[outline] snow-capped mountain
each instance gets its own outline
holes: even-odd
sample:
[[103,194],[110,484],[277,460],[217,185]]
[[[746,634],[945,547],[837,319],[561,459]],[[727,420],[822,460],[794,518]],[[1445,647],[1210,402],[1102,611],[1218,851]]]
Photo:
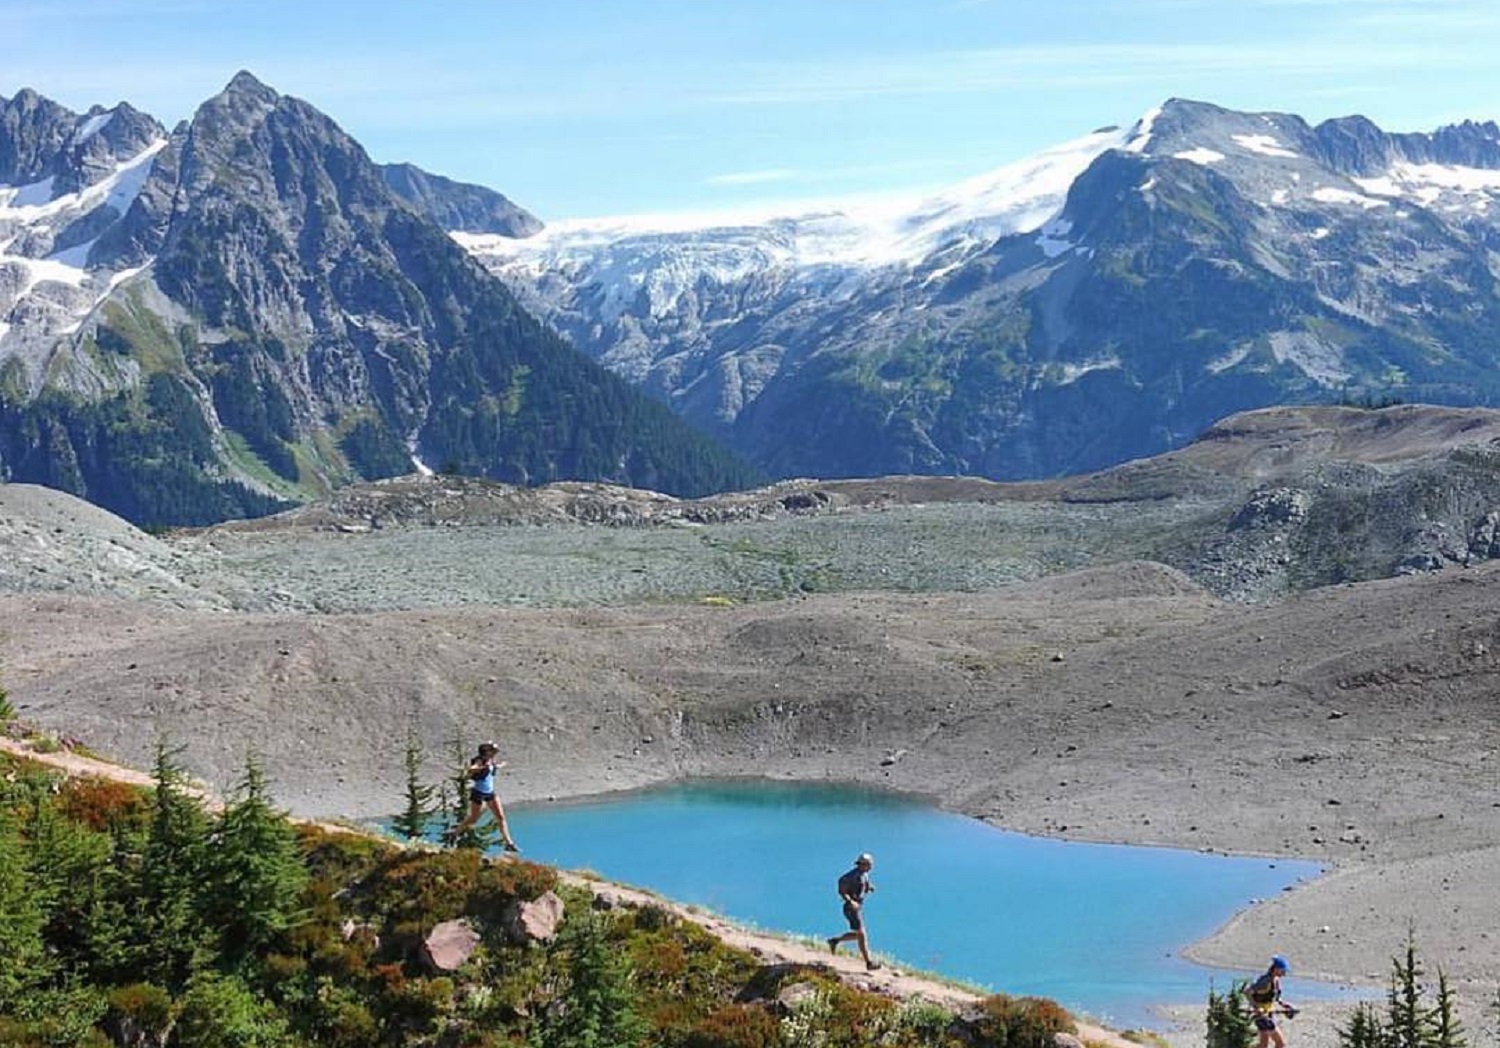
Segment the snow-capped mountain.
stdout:
[[1500,212],[1500,127],[1469,123],[1426,134],[1388,134],[1358,116],[1312,126],[1290,114],[1240,112],[1174,99],[1122,130],[1106,129],[926,198],[869,200],[780,214],[656,217],[557,223],[529,240],[460,236],[531,307],[608,366],[666,399],[692,421],[716,431],[776,474],[967,472],[1014,478],[1090,468],[1177,445],[1229,411],[1281,401],[1379,397],[1496,403]]
[[492,190],[455,183],[405,165],[382,169],[326,115],[241,73],[172,132],[125,105],[76,114],[29,91],[0,102],[0,479],[41,483],[80,494],[140,523],[191,524],[262,513],[348,482],[435,468],[523,483],[559,479],[608,480],[685,495],[752,483],[758,474],[543,327],[438,224],[526,233],[540,223]]
[[0,105],[0,255],[0,360],[18,360],[24,367],[7,370],[12,380],[23,374],[31,394],[40,389],[44,364],[58,339],[73,332],[112,291],[138,273],[147,261],[129,257],[111,248],[111,239],[147,179],[154,157],[167,145],[167,133],[157,122],[123,103],[112,109],[96,108],[78,115],[25,90]]

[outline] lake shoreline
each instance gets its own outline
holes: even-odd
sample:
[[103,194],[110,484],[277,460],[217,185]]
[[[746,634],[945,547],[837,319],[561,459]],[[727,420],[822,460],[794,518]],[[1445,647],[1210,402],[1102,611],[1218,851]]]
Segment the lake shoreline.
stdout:
[[[1383,991],[1389,960],[1404,946],[1407,921],[1388,919],[1389,912],[1413,912],[1421,952],[1435,962],[1469,954],[1488,937],[1462,922],[1435,921],[1437,906],[1423,891],[1433,880],[1449,882],[1447,892],[1478,907],[1488,896],[1487,870],[1500,867],[1500,849],[1454,853],[1441,850],[1439,840],[1413,858],[1362,862],[1314,854],[1314,849],[1276,850],[1266,839],[1238,834],[1235,848],[1215,836],[1194,846],[1156,834],[1093,834],[1037,829],[1042,805],[1016,805],[1008,819],[970,808],[940,794],[910,790],[856,776],[755,775],[739,771],[725,776],[698,774],[621,786],[582,770],[573,780],[578,791],[543,797],[528,796],[514,803],[589,803],[681,784],[769,782],[775,784],[833,786],[856,789],[973,818],[995,829],[1051,840],[1191,851],[1225,856],[1319,862],[1322,874],[1238,910],[1208,935],[1180,946],[1179,955],[1194,964],[1240,977],[1257,975],[1273,952],[1294,957],[1297,976],[1359,991]],[[1312,1027],[1341,1023],[1351,1005],[1319,1000],[1312,1007],[1311,1016],[1324,1018],[1297,1025],[1297,1045],[1325,1048],[1321,1038],[1310,1042]],[[1497,975],[1457,978],[1466,1008],[1476,1008],[1470,1029],[1484,1020],[1475,1002],[1492,999]],[[1169,1024],[1201,1027],[1203,1006],[1182,1002],[1155,1002],[1150,1005]],[[1200,1048],[1190,1037],[1182,1048]],[[1481,964],[1493,973],[1495,964]]]

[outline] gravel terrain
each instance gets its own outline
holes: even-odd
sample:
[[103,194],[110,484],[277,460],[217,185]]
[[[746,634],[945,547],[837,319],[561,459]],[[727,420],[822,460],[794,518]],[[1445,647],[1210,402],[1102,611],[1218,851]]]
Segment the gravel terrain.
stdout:
[[[1309,426],[1306,414],[1236,423],[1206,445],[1095,477],[1019,487],[935,478],[795,484],[701,506],[607,489],[522,493],[443,478],[389,482],[280,518],[163,537],[145,536],[105,513],[42,489],[0,486],[0,676],[24,718],[130,762],[144,763],[159,732],[184,742],[191,769],[214,786],[231,783],[248,750],[262,753],[284,802],[303,815],[366,817],[399,805],[401,740],[412,725],[438,766],[449,739],[496,735],[507,751],[507,798],[546,798],[636,787],[687,776],[750,776],[858,782],[909,791],[1007,828],[1056,836],[1318,859],[1333,874],[1261,905],[1194,949],[1194,957],[1248,974],[1274,949],[1292,956],[1299,974],[1378,982],[1410,928],[1470,1001],[1488,1000],[1500,979],[1500,704],[1500,563],[1481,555],[1487,480],[1466,470],[1490,451],[1490,413],[1354,412]],[[1340,549],[1306,538],[1318,504],[1443,475],[1453,523],[1442,535],[1428,502],[1392,501],[1344,539],[1450,543],[1434,569],[1302,590],[1310,556]],[[1334,1022],[1311,1013],[1292,1028],[1296,1044],[1318,1048]],[[1222,579],[1276,580],[1252,594]],[[1455,434],[1478,432],[1482,443],[1456,452]],[[1339,554],[1361,564],[1369,542]]]

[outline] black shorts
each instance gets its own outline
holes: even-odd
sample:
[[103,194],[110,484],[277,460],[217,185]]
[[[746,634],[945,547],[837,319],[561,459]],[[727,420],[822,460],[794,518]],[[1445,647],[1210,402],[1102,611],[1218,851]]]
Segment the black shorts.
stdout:
[[1256,1030],[1264,1032],[1274,1031],[1276,1027],[1274,1016],[1261,1014],[1254,1017],[1254,1025]]
[[855,931],[859,931],[863,930],[862,914],[862,908],[846,900],[843,905],[843,913],[851,930]]
[[494,800],[494,793],[484,793],[476,789],[472,789],[469,796],[471,803],[484,805]]

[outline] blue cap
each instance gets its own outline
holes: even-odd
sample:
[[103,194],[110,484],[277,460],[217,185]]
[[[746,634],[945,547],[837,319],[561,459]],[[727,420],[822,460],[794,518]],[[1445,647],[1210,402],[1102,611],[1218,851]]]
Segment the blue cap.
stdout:
[[1274,969],[1279,969],[1284,973],[1288,973],[1290,969],[1288,961],[1283,955],[1278,954],[1271,957],[1271,967]]

